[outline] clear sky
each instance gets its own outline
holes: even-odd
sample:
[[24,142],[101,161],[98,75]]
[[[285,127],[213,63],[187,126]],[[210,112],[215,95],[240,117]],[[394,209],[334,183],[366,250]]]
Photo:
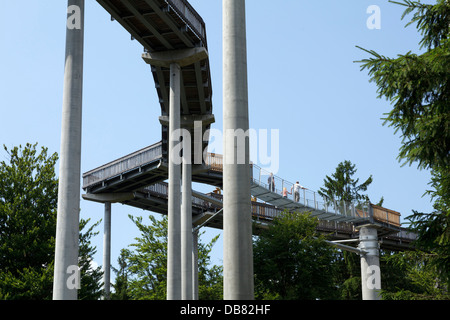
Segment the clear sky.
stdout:
[[[422,196],[428,187],[429,172],[406,166],[402,167],[396,159],[402,138],[380,120],[391,108],[388,102],[377,98],[376,87],[354,61],[368,57],[367,53],[357,49],[356,45],[393,57],[409,51],[418,52],[419,35],[414,26],[403,28],[408,20],[400,20],[404,8],[383,0],[310,1],[302,0],[247,0],[247,27],[250,127],[256,129],[278,129],[280,134],[278,175],[290,181],[300,180],[301,184],[312,190],[320,189],[326,175],[332,174],[340,161],[349,160],[357,166],[357,175],[362,181],[372,174],[374,180],[368,190],[371,200],[376,203],[383,195],[385,207],[401,212],[403,218],[411,214],[411,210],[431,212],[430,198]],[[82,159],[82,173],[161,140],[159,120],[160,109],[150,68],[141,58],[143,48],[116,22],[111,22],[110,17],[96,1],[86,0]],[[9,148],[29,142],[48,147],[50,152],[59,152],[63,82],[66,17],[66,1],[56,0],[36,1],[14,1],[0,0],[0,44],[0,142]],[[213,87],[213,108],[216,120],[213,128],[222,130],[222,2],[218,0],[190,0],[206,23]],[[126,215],[146,216],[148,212],[117,204],[112,207],[112,263],[116,264],[120,249],[127,247],[139,233]],[[97,221],[103,218],[103,205],[81,200],[81,216]],[[371,14],[366,11],[371,4],[380,7],[381,29],[369,29],[366,23]],[[100,233],[93,241],[98,250],[94,260],[102,265],[102,225]],[[222,263],[222,245],[220,240],[213,253],[213,262]],[[207,229],[204,241],[221,232]],[[205,192],[212,191],[213,187],[197,185],[195,189]],[[0,159],[7,159],[7,154],[0,149]]]

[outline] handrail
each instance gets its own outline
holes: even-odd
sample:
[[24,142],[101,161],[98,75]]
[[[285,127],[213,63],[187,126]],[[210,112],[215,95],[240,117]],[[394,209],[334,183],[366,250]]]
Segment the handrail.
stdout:
[[[204,194],[193,190],[192,201],[193,205],[206,211],[218,213],[217,212],[223,208],[223,195],[214,193]],[[261,220],[271,221],[283,214],[284,210],[273,205],[255,201],[251,201],[251,212],[253,217],[257,220],[263,219]],[[355,230],[352,223],[340,221],[336,221],[318,220],[317,229],[326,232],[339,232],[349,234],[353,234]],[[146,192],[153,196],[161,197],[167,200],[168,194],[168,184],[165,182],[159,182],[141,189],[141,191]],[[401,228],[398,232],[387,236],[389,238],[397,238],[402,240],[411,241],[416,240],[416,234],[407,229]]]
[[[207,194],[203,194],[193,190],[192,200],[194,205],[202,208],[207,211],[214,211],[216,212],[222,208],[223,195],[213,193]],[[275,206],[265,203],[253,201],[251,203],[251,212],[253,217],[257,220],[261,219],[271,221],[283,214],[284,210]],[[341,222],[338,223],[334,221],[318,220],[318,229],[325,230],[330,230],[352,234],[354,231],[351,223]],[[164,182],[160,182],[143,188],[142,191],[151,193],[150,194],[167,198],[168,194],[168,184]]]
[[[274,175],[273,176],[275,184],[273,189],[271,189],[267,180],[270,176],[270,172],[255,164],[250,164],[252,183],[256,184],[266,189],[283,196],[283,189],[286,188],[286,198],[299,203],[314,210],[339,215],[350,218],[362,218],[379,221],[399,227],[400,225],[400,213],[381,207],[366,203],[348,202],[325,199],[316,192],[305,188],[300,190],[298,197],[296,199],[293,190],[294,183]],[[155,144],[118,159],[88,172],[83,175],[83,188],[85,188],[109,178],[114,177],[152,162],[162,156],[162,143],[159,142]],[[217,172],[223,172],[223,154],[208,153],[205,162],[209,167],[209,170]],[[269,216],[273,216],[272,212]]]
[[90,171],[83,174],[83,188],[85,188],[109,178],[116,176],[149,163],[161,157],[162,155],[162,142],[157,143],[115,160]]
[[201,17],[190,4],[190,3],[185,0],[165,0],[175,11],[179,15],[181,19],[186,18],[185,22],[192,30],[204,43],[206,48],[206,36],[205,23]]
[[274,175],[273,176],[273,180],[274,184],[269,185],[270,172],[262,168],[254,164],[252,166],[252,176],[253,182],[271,191],[291,200],[302,204],[307,207],[344,216],[356,218],[372,218],[368,203],[361,203],[345,202],[325,199],[316,192],[303,187],[304,188],[299,191],[298,198],[295,197],[294,190],[294,183]]
[[[268,171],[255,164],[251,164],[251,172],[252,182],[257,184],[266,189],[283,196],[283,191],[286,187],[286,198],[304,205],[315,210],[319,210],[348,217],[359,218],[373,218],[369,203],[359,203],[345,202],[333,200],[332,201],[325,199],[316,192],[305,188],[299,191],[298,199],[295,198],[293,187],[294,183],[274,175],[273,176],[274,185],[272,189],[269,185],[268,179],[271,173]],[[205,163],[210,166],[210,170],[219,172],[223,172],[223,154],[208,153]]]

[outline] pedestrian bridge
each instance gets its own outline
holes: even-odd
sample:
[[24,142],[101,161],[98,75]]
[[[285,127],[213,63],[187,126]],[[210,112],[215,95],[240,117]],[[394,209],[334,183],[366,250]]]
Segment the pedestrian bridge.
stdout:
[[[319,220],[318,230],[328,234],[335,240],[355,238],[357,226],[368,224],[378,224],[381,242],[385,248],[396,250],[405,250],[416,236],[400,226],[400,213],[371,204],[340,203],[336,201],[326,201],[314,191],[305,189],[301,190],[299,200],[295,201],[293,193],[282,197],[283,187],[290,191],[293,183],[274,175],[275,189],[270,191],[267,179],[270,173],[256,165],[252,164],[248,169],[252,171],[251,180],[252,207],[251,212],[257,228],[264,228],[285,210],[307,212]],[[116,202],[167,215],[168,206],[167,201],[168,197],[167,178],[167,161],[163,154],[162,142],[154,144],[84,173],[83,178],[84,199],[103,203],[108,202]],[[221,196],[223,155],[208,153],[203,165],[198,165],[196,170],[193,170],[193,181],[210,185],[216,190],[208,194],[193,191],[192,204],[193,222],[194,226],[202,225],[222,229],[222,194]]]

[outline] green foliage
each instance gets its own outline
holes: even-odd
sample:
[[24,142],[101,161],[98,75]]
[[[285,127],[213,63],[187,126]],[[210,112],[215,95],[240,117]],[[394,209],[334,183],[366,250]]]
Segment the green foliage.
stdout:
[[211,266],[210,255],[214,245],[219,238],[219,234],[212,239],[210,243],[206,244],[199,241],[198,247],[198,251],[199,285],[199,300],[223,300],[223,267],[215,265]]
[[[150,214],[149,217],[151,223],[147,225],[142,222],[142,217],[135,218],[130,215],[130,219],[134,222],[142,235],[134,239],[137,241],[129,246],[135,250],[123,249],[119,258],[119,263],[120,269],[114,269],[116,275],[116,279],[114,287],[116,292],[112,294],[112,299],[137,300],[166,300],[167,270],[167,217],[163,217],[160,221]],[[210,253],[214,245],[218,238],[218,235],[208,244],[199,243],[198,249],[199,283],[199,300],[213,300],[222,299],[222,268],[217,266],[210,266]]]
[[128,281],[130,273],[128,266],[128,259],[131,252],[127,249],[121,249],[120,255],[118,261],[119,269],[112,267],[113,271],[116,273],[116,277],[115,281],[112,285],[115,291],[111,293],[111,300],[130,300],[130,297],[128,293]]
[[337,262],[340,268],[336,278],[336,282],[340,288],[340,299],[347,300],[362,300],[361,275],[360,256],[354,253],[343,251],[342,254],[342,260]]
[[450,33],[450,4],[443,0],[439,0],[436,5],[427,5],[414,1],[406,1],[401,4],[407,7],[402,18],[411,12],[416,11],[408,24],[417,23],[417,28],[424,35],[419,45],[429,48],[426,52],[420,55],[409,52],[394,59],[383,56],[372,50],[360,48],[373,56],[368,59],[361,60],[361,70],[367,69],[372,82],[377,83],[379,98],[384,97],[393,104],[393,108],[384,121],[402,133],[403,142],[398,159],[405,160],[410,164],[417,161],[420,168],[432,168],[436,166],[448,166],[449,162],[450,140],[450,107],[449,103],[450,87],[450,41],[448,37]]
[[382,292],[383,299],[390,300],[427,300],[450,299],[450,295],[448,292],[448,286],[438,274],[432,255],[418,251],[412,251],[410,252],[401,252],[383,256],[386,265],[384,274],[389,275]]
[[331,177],[327,175],[324,181],[324,187],[320,188],[318,192],[321,196],[327,199],[333,199],[339,202],[343,201],[347,202],[358,201],[368,201],[368,195],[361,195],[361,191],[366,191],[373,180],[371,175],[366,181],[359,185],[359,179],[354,179],[353,176],[357,173],[356,165],[351,163],[351,161],[346,160],[346,161],[339,163],[336,169],[335,173],[333,173]]
[[58,158],[56,153],[48,157],[46,148],[42,147],[41,152],[37,152],[36,145],[27,144],[24,148],[16,147],[9,151],[4,145],[5,150],[9,156],[8,162],[2,161],[0,165],[0,299],[48,299],[52,288],[54,247],[55,241],[57,193],[58,182],[53,169]]
[[386,116],[384,123],[395,128],[395,132],[400,131],[403,139],[398,158],[406,164],[417,163],[419,169],[431,169],[432,178],[430,184],[434,189],[427,191],[434,201],[434,212],[424,213],[415,211],[407,219],[411,221],[411,229],[419,234],[415,244],[417,248],[433,253],[433,263],[437,268],[437,272],[450,282],[450,99],[450,3],[445,0],[439,0],[433,5],[415,1],[406,0],[402,2],[393,2],[406,7],[402,19],[409,14],[414,13],[408,25],[415,24],[422,36],[419,46],[427,50],[420,55],[409,52],[394,58],[388,58],[372,50],[361,49],[369,53],[372,57],[360,61],[362,70],[368,69],[370,81],[375,82],[378,88],[379,99],[383,97],[392,103],[393,108]]
[[333,281],[336,271],[334,262],[335,253],[334,249],[323,241],[323,237],[316,233],[317,220],[313,218],[308,214],[290,213],[286,211],[283,216],[276,219],[254,242],[254,266],[256,299],[263,299],[332,299],[338,297],[338,291]]
[[14,274],[30,266],[41,266],[51,261],[52,254],[51,250],[54,246],[54,240],[56,217],[57,193],[58,183],[54,170],[54,166],[58,158],[56,154],[48,157],[46,148],[42,148],[41,153],[37,154],[36,145],[27,144],[24,149],[16,147],[9,151],[4,147],[10,158],[8,163],[0,162],[0,244],[0,270]]
[[100,299],[103,293],[102,288],[102,282],[103,272],[100,266],[94,268],[92,264],[94,255],[96,254],[96,248],[91,246],[90,239],[100,233],[92,231],[99,226],[101,220],[93,224],[85,231],[90,221],[90,219],[85,220],[80,218],[79,250],[79,259],[80,277],[80,289],[78,293],[78,300],[96,300]]
[[134,300],[164,300],[166,295],[167,245],[167,219],[157,220],[154,216],[149,215],[151,225],[144,225],[142,222],[142,217],[135,218],[129,215],[130,219],[135,223],[141,233],[141,237],[134,238],[137,242],[131,245],[136,251],[129,251],[127,259],[129,271],[133,276],[128,285],[129,289],[129,296]]
[[[48,300],[52,299],[53,279],[53,273],[57,208],[58,182],[55,172],[55,164],[59,156],[55,153],[48,157],[48,149],[43,147],[38,154],[37,143],[33,145],[28,144],[23,148],[19,146],[9,150],[3,146],[9,157],[8,162],[0,161],[0,299],[20,300],[18,299]],[[97,299],[101,294],[100,285],[101,272],[99,268],[93,270],[90,263],[96,250],[90,246],[89,240],[94,234],[93,229],[98,223],[89,228],[85,233],[81,232],[89,221],[80,220],[80,251],[81,289],[79,295],[80,299]]]

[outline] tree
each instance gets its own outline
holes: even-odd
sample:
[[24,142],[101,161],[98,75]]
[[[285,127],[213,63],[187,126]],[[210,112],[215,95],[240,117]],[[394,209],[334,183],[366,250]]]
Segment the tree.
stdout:
[[129,300],[130,298],[128,292],[128,281],[130,273],[127,261],[130,255],[130,251],[127,249],[122,249],[119,256],[118,261],[119,269],[112,267],[112,269],[116,275],[115,283],[113,284],[114,292],[111,293],[111,300]]
[[93,257],[96,253],[96,247],[92,247],[90,240],[92,237],[98,235],[99,232],[92,231],[100,224],[101,220],[95,223],[85,231],[84,230],[88,225],[90,219],[85,220],[80,218],[79,250],[79,257],[80,279],[80,289],[78,293],[78,300],[99,300],[103,294],[102,283],[103,272],[100,266],[95,267],[93,264]]
[[333,262],[335,258],[335,249],[324,242],[323,237],[316,232],[317,220],[304,213],[292,213],[285,211],[282,216],[275,219],[268,229],[263,231],[254,241],[254,253],[255,295],[257,299],[334,299],[338,298],[338,292],[333,280],[335,276],[336,266]]
[[[142,217],[135,218],[130,215],[130,218],[135,224],[141,233],[140,237],[135,238],[136,242],[130,245],[135,250],[123,249],[119,258],[119,270],[114,270],[116,274],[116,278],[114,287],[116,292],[112,294],[112,299],[149,300],[166,300],[167,262],[167,217],[165,216],[160,220],[156,219],[153,215],[149,215],[151,225],[144,225]],[[210,267],[210,253],[214,245],[218,238],[218,235],[208,244],[199,243],[198,249],[199,283],[199,300],[222,299],[222,268],[217,266]]]
[[[51,299],[53,286],[53,273],[55,242],[58,183],[55,172],[55,164],[58,159],[56,152],[48,157],[48,149],[43,146],[38,154],[36,145],[27,144],[23,149],[21,145],[10,150],[3,146],[9,157],[8,162],[0,161],[0,299],[35,299],[40,300]],[[98,275],[100,271],[92,269],[90,263],[95,248],[90,247],[89,239],[92,235],[92,226],[85,234],[81,231],[88,221],[81,220],[80,225],[80,241],[81,293],[80,298],[94,298],[98,296]]]
[[382,258],[386,272],[382,273],[386,276],[384,280],[385,285],[382,291],[383,299],[388,300],[449,300],[450,296],[447,286],[437,274],[436,265],[432,263],[433,257],[426,253],[419,251],[409,251],[405,252],[399,252],[392,254],[384,254]]
[[[352,178],[357,173],[356,165],[347,160],[339,163],[334,173],[330,176],[327,175],[324,181],[324,187],[320,188],[318,193],[327,200],[334,199],[341,208],[346,204],[366,202],[370,201],[369,197],[361,192],[367,191],[368,187],[373,181],[372,175],[359,185],[359,179]],[[340,290],[340,298],[348,300],[359,300],[362,298],[361,287],[361,282],[360,259],[355,253],[343,252],[341,259],[335,262],[340,270],[335,281]],[[379,202],[380,205],[384,202],[383,196]]]
[[346,161],[339,163],[335,171],[331,177],[327,175],[324,181],[324,187],[320,188],[318,192],[320,195],[329,201],[335,200],[339,202],[345,202],[349,203],[354,201],[361,202],[365,202],[369,200],[369,196],[361,194],[362,191],[367,191],[368,186],[373,182],[372,175],[361,184],[358,184],[360,179],[354,179],[353,176],[357,173],[356,165],[347,160]]
[[417,247],[434,253],[436,258],[432,260],[441,276],[445,277],[450,285],[450,102],[450,2],[445,0],[437,0],[435,5],[425,4],[415,1],[406,0],[402,2],[392,2],[406,7],[402,19],[409,14],[414,13],[407,26],[415,23],[422,36],[419,49],[426,49],[422,54],[409,53],[399,55],[395,58],[388,58],[372,50],[360,48],[370,54],[370,58],[359,61],[362,70],[367,69],[370,77],[370,81],[376,83],[379,98],[383,97],[392,104],[393,108],[386,116],[384,123],[395,128],[395,132],[401,132],[402,144],[397,158],[405,164],[417,163],[419,169],[430,169],[432,176],[431,185],[433,189],[428,191],[434,202],[432,213],[424,213],[415,211],[407,219],[411,221],[411,229],[418,233]]
[[49,297],[48,293],[52,291],[54,243],[58,181],[55,175],[54,166],[58,158],[56,154],[48,156],[46,148],[41,148],[41,153],[37,154],[36,145],[27,144],[24,148],[16,147],[9,151],[4,145],[5,150],[9,156],[9,163],[2,161],[0,165],[0,295],[1,299],[45,299]]
[[360,256],[354,253],[346,251],[342,251],[342,261],[338,262],[340,267],[340,270],[336,281],[339,285],[340,289],[340,298],[344,300],[362,300],[361,275],[361,267]]

